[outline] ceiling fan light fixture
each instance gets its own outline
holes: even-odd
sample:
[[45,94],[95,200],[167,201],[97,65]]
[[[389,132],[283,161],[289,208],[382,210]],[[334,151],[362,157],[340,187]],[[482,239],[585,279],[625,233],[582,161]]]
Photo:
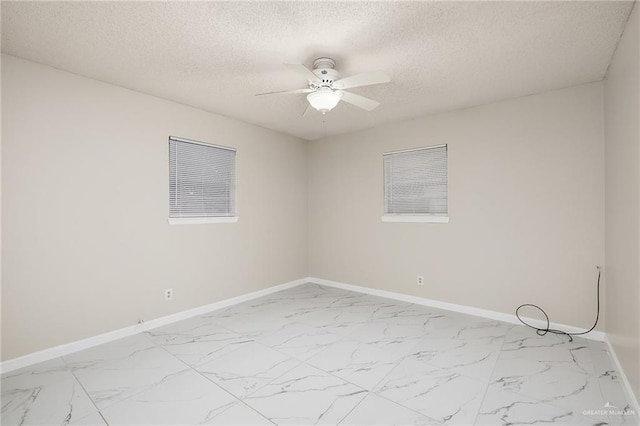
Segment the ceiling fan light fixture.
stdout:
[[317,91],[308,94],[307,99],[310,105],[317,110],[323,114],[333,109],[339,102],[342,96],[342,92],[336,92],[328,88],[322,88]]

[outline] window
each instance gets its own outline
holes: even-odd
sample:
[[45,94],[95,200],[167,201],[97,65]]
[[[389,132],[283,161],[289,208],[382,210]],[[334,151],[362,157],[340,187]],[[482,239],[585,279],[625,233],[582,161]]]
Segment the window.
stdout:
[[169,142],[169,223],[199,223],[236,222],[235,211],[235,161],[236,153],[235,149],[217,146],[178,138],[170,137]]
[[447,145],[438,146],[386,153],[383,157],[384,163],[384,213],[382,220],[388,222],[448,222],[448,183],[447,160]]

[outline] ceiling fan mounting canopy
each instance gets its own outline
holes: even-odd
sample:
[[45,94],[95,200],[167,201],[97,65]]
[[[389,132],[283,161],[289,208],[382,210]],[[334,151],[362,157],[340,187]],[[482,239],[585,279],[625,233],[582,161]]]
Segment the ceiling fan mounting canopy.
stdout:
[[313,64],[316,69],[328,68],[332,69],[334,68],[336,63],[333,59],[326,57],[321,57],[314,60]]
[[[300,75],[304,76],[308,83],[308,88],[262,93],[255,96],[278,94],[299,94],[306,93],[309,105],[323,114],[333,109],[341,100],[368,111],[375,109],[380,104],[376,101],[344,90],[345,89],[390,82],[390,77],[382,71],[359,74],[350,77],[342,78],[335,68],[336,63],[333,59],[326,57],[320,57],[313,61],[314,69],[310,70],[302,64],[284,64],[290,69]],[[307,113],[309,106],[303,114]]]

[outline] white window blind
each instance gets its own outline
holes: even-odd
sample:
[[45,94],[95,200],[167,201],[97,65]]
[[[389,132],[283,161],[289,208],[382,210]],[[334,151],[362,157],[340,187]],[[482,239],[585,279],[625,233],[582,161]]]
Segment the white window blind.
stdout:
[[170,205],[169,218],[202,218],[235,217],[235,161],[236,153],[235,149],[222,147],[171,137],[169,141],[169,157],[170,161],[169,180]]
[[447,145],[387,153],[383,155],[384,163],[384,215],[407,215],[418,216],[423,215],[448,216],[448,183],[447,160]]

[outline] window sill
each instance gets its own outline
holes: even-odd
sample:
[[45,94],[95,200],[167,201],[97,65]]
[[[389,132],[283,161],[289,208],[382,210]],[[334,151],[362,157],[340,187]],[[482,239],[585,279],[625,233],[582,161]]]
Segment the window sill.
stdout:
[[449,216],[441,216],[419,215],[383,215],[381,218],[383,222],[388,222],[423,223],[449,223]]
[[234,223],[238,222],[238,216],[234,217],[210,217],[188,218],[168,218],[168,224],[200,224],[223,223]]

